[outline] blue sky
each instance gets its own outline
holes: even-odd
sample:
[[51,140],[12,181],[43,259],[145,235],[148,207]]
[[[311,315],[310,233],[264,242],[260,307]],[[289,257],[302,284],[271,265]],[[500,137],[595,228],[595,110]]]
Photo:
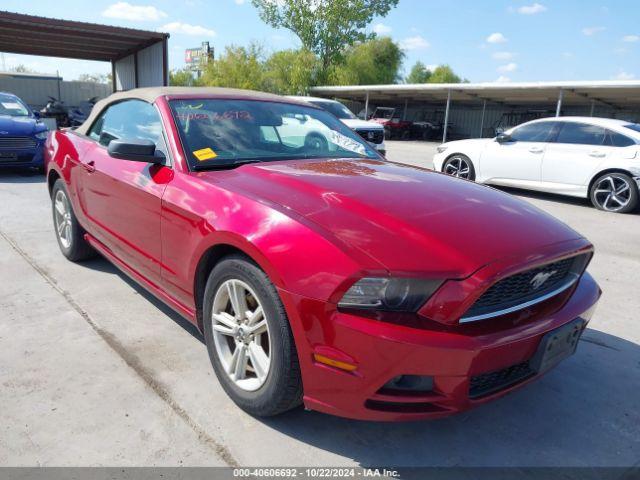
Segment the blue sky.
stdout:
[[[370,29],[392,37],[402,45],[406,52],[405,71],[418,59],[429,65],[448,63],[461,75],[472,81],[538,81],[573,80],[640,79],[640,0],[601,1],[593,0],[457,0],[453,2],[426,0],[400,0],[399,5],[386,18],[374,20]],[[253,40],[263,43],[268,51],[299,46],[296,36],[285,30],[275,30],[263,24],[249,0],[131,0],[124,2],[109,0],[78,1],[70,0],[43,1],[3,0],[2,10],[45,16],[170,32],[169,51],[171,69],[183,66],[184,48],[199,46],[201,41],[209,40],[218,53],[228,44],[246,45]],[[39,72],[54,73],[58,69],[65,79],[73,79],[82,73],[105,73],[111,70],[106,63],[5,54],[0,56],[0,68],[23,64]]]

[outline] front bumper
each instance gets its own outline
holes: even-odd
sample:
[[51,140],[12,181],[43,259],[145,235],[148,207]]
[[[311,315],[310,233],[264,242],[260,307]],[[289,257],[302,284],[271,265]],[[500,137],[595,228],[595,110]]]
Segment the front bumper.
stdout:
[[[27,149],[15,149],[11,150],[5,149],[0,149],[0,168],[14,168],[18,167],[23,168],[40,168],[44,166],[44,157],[43,153],[44,147],[44,141],[38,141],[36,147]],[[16,159],[7,160],[5,156],[3,159],[3,155],[11,154],[11,155],[15,154]]]
[[[543,336],[548,332],[581,317],[587,325],[601,292],[593,278],[586,272],[581,278],[572,294],[559,309],[541,318],[520,323],[513,319],[507,327],[491,328],[491,323],[420,329],[379,321],[330,309],[326,303],[282,292],[282,296],[292,319],[304,385],[304,403],[307,408],[335,415],[362,420],[391,421],[429,419],[454,414],[499,397],[539,377],[535,374],[477,399],[470,396],[471,378],[521,365],[533,357]],[[390,394],[381,387],[398,375],[432,376],[434,383],[432,391],[426,393]],[[337,357],[358,366],[354,372],[347,372],[313,361],[313,354],[319,352]]]

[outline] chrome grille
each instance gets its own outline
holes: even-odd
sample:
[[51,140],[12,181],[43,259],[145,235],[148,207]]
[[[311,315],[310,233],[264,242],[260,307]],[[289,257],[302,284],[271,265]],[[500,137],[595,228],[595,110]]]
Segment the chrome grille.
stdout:
[[34,138],[26,136],[0,136],[0,149],[28,149],[33,148],[37,145],[37,141]]
[[379,144],[383,142],[384,138],[384,129],[357,129],[356,131],[361,137],[367,141],[375,144]]
[[586,263],[586,255],[579,255],[543,265],[508,277],[498,281],[483,294],[464,315],[462,322],[498,315],[513,308],[539,299],[543,299],[565,285],[582,272]]

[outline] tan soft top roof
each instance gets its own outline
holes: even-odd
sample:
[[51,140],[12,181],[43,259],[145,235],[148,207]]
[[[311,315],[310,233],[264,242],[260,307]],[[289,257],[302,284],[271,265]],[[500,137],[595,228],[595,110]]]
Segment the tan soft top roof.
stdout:
[[153,104],[157,98],[165,96],[185,96],[196,95],[204,97],[234,99],[246,99],[279,101],[289,103],[303,104],[305,103],[274,94],[248,90],[228,88],[210,87],[150,87],[148,88],[140,88],[124,91],[114,93],[108,97],[97,102],[86,121],[75,130],[82,135],[87,135],[89,129],[99,114],[103,111],[105,107],[112,103],[128,99],[139,99]]

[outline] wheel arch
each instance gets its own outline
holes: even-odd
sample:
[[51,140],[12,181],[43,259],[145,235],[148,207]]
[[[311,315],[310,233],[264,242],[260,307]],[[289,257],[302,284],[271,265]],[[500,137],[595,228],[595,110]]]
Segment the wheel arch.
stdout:
[[464,156],[469,159],[469,160],[472,164],[475,170],[476,169],[477,170],[475,161],[471,155],[461,150],[458,150],[454,152],[447,155],[442,162],[441,170],[442,172],[444,168],[447,161],[448,161],[453,157],[460,155]]
[[214,267],[223,259],[231,255],[237,255],[242,256],[265,272],[265,273],[276,286],[281,285],[281,280],[277,275],[272,267],[253,245],[246,245],[236,239],[228,238],[224,238],[206,247],[199,257],[194,270],[193,281],[194,302],[196,313],[196,319],[198,328],[203,332],[203,315],[204,293],[207,281],[210,274]]
[[51,169],[48,173],[47,178],[47,185],[50,198],[52,194],[55,182],[62,177],[55,169]]
[[592,187],[595,182],[600,176],[610,173],[618,173],[627,175],[634,179],[634,175],[629,171],[623,168],[611,167],[613,168],[607,168],[599,171],[593,174],[588,184],[587,191],[587,198],[590,198],[591,192]]

